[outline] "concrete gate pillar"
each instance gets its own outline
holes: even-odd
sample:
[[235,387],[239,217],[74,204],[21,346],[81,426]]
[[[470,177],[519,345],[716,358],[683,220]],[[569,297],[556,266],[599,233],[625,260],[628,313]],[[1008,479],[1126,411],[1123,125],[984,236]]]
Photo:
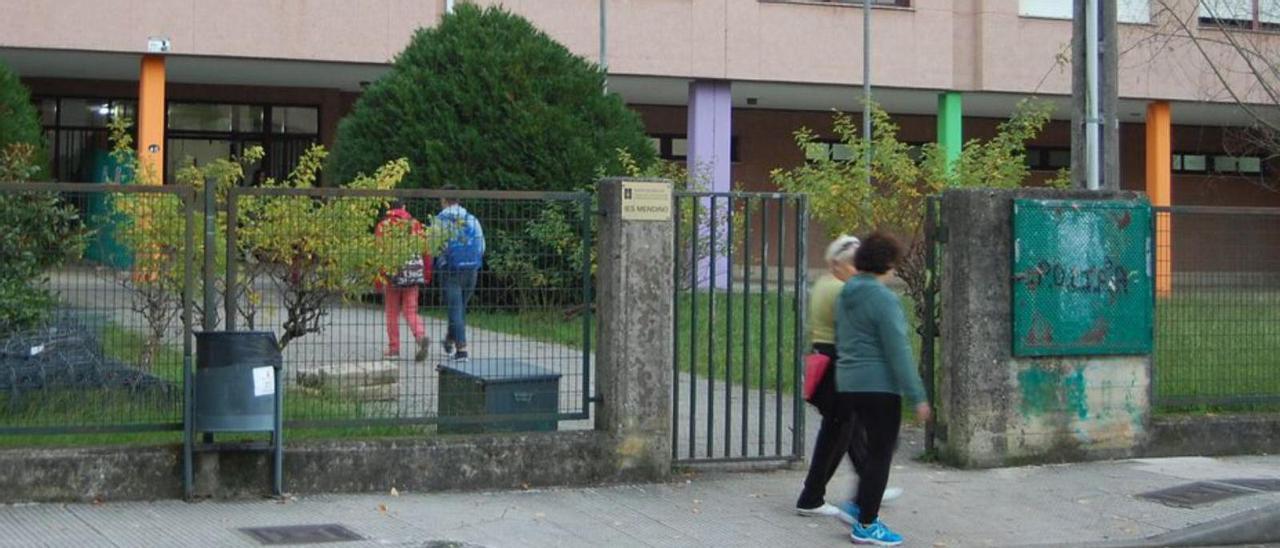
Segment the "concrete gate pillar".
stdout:
[[[1126,355],[1105,355],[1109,334],[1136,328],[1119,320],[1127,310],[1143,314],[1142,306],[1151,306],[1150,244],[1140,241],[1122,246],[1107,241],[1108,231],[1131,226],[1124,213],[1105,213],[1096,224],[1070,222],[1071,208],[1048,209],[1045,218],[1051,220],[1041,234],[1054,245],[1041,247],[1027,271],[1015,272],[1014,199],[1116,201],[1141,205],[1141,196],[1133,192],[1035,189],[1004,190],[963,189],[944,192],[941,204],[941,223],[945,232],[945,250],[941,265],[942,351],[938,444],[943,459],[960,466],[983,467],[1126,457],[1136,455],[1148,438],[1150,411],[1151,358],[1149,345],[1144,349],[1125,348]],[[1014,292],[1018,283],[1036,306],[1023,306],[1023,327],[1017,335],[1024,345],[1051,346],[1068,340],[1077,346],[1074,354],[1016,356],[1014,350],[1015,325]],[[1124,269],[1111,260],[1114,249],[1125,249]],[[1151,236],[1135,215],[1131,225]],[[1092,355],[1089,345],[1097,343],[1098,355]]]
[[608,178],[597,183],[600,208],[597,275],[597,303],[600,341],[597,353],[597,394],[596,429],[611,436],[617,476],[622,480],[662,480],[670,475],[672,456],[672,416],[673,342],[674,240],[671,182]]

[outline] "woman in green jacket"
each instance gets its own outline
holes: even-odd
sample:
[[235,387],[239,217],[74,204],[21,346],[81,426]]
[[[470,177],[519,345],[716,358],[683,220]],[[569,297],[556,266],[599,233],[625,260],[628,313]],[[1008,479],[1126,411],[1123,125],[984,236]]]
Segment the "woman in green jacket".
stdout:
[[901,246],[890,236],[877,232],[866,237],[855,254],[854,263],[859,273],[844,284],[837,304],[836,335],[838,358],[835,366],[838,409],[851,420],[856,416],[860,427],[865,430],[867,438],[867,459],[862,463],[855,501],[847,509],[856,519],[851,532],[852,541],[858,543],[892,546],[901,544],[903,538],[891,530],[877,518],[889,475],[902,417],[902,397],[906,397],[914,403],[917,419],[927,420],[931,413],[911,352],[906,321],[898,295],[884,284],[901,255]]

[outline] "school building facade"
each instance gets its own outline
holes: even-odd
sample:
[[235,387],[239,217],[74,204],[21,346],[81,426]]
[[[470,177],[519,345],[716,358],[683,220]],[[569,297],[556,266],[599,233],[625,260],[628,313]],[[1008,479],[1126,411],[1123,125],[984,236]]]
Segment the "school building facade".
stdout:
[[[14,68],[34,92],[53,153],[55,179],[87,182],[106,147],[106,119],[116,113],[136,118],[140,152],[169,176],[179,159],[224,157],[251,145],[263,145],[268,157],[257,170],[279,178],[310,143],[332,144],[339,119],[349,112],[363,87],[383,74],[417,28],[437,23],[446,9],[446,0],[0,0],[0,60]],[[831,110],[861,110],[863,12],[860,0],[608,0],[605,39],[610,87],[640,114],[663,157],[709,166],[716,190],[774,190],[768,171],[805,162],[806,154],[845,154],[836,143],[799,150],[791,135],[803,125],[830,139]],[[1058,104],[1053,123],[1031,144],[1028,161],[1035,177],[1045,179],[1070,163],[1070,0],[874,0],[871,18],[873,96],[901,123],[903,141],[919,143],[990,136],[1021,99],[1036,96]],[[1242,99],[1260,109],[1277,108],[1239,69],[1240,59],[1211,40],[1205,52],[1186,41],[1158,39],[1176,17],[1208,37],[1223,34],[1196,0],[1121,0],[1119,8],[1122,187],[1149,191],[1161,204],[1280,207],[1280,194],[1273,190],[1280,164],[1240,144],[1236,134],[1252,123],[1213,75],[1215,66],[1231,78]],[[475,0],[480,4],[499,4],[526,17],[577,54],[597,60],[601,49],[600,0]],[[1219,17],[1232,17],[1239,34],[1272,48],[1280,42],[1280,0],[1205,0],[1217,4]]]

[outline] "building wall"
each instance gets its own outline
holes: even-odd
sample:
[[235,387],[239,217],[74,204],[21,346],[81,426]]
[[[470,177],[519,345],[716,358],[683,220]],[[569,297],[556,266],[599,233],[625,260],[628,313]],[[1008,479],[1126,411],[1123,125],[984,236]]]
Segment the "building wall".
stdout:
[[[0,0],[0,47],[131,52],[144,52],[148,36],[165,36],[172,40],[172,54],[387,64],[408,41],[415,29],[438,22],[444,0],[130,0]],[[759,0],[614,0],[610,5],[609,68],[617,74],[851,85],[860,83],[862,12],[857,6],[797,1]],[[874,77],[878,86],[1051,94],[1068,94],[1070,73],[1059,61],[1070,40],[1069,21],[1019,16],[1019,0],[914,0],[912,8],[875,8],[872,23]],[[1167,30],[1169,18],[1155,18],[1150,25],[1122,25],[1121,96],[1181,100],[1223,100],[1205,58],[1185,41],[1151,40],[1156,31]],[[526,17],[576,53],[595,60],[599,51],[598,0],[477,0],[482,4],[500,4]],[[1241,61],[1227,48],[1209,44],[1206,54],[1234,78],[1250,100],[1266,101],[1260,89],[1250,89]],[[1280,46],[1280,35],[1258,34],[1250,36],[1265,48]],[[1181,1],[1179,10],[1194,9],[1195,2]],[[1206,35],[1217,31],[1193,29]]]

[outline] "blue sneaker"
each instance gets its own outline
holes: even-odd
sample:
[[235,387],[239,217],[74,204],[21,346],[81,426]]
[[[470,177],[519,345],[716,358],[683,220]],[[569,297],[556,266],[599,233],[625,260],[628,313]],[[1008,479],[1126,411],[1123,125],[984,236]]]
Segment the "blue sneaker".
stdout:
[[857,521],[860,511],[859,506],[851,500],[846,500],[837,505],[839,512],[836,517],[848,525],[854,525]]
[[869,544],[881,546],[896,546],[902,544],[903,540],[902,536],[894,532],[877,519],[875,522],[868,526],[864,526],[859,523],[854,523],[852,526],[851,538],[854,543],[861,544]]

